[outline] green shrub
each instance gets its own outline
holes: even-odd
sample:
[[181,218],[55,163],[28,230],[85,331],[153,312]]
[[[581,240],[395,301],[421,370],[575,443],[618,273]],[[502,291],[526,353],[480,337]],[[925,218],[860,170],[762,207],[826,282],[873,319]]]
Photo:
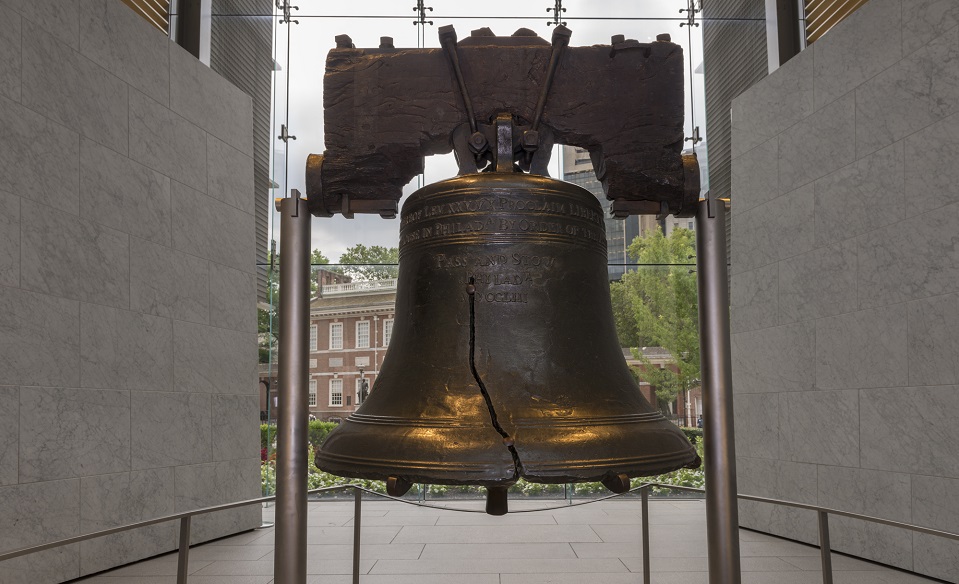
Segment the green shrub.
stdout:
[[337,427],[337,424],[333,422],[315,421],[309,421],[309,429],[308,442],[317,449],[321,446],[330,432]]
[[692,444],[696,445],[700,442],[703,436],[703,431],[701,428],[685,427],[681,427],[681,429]]
[[277,428],[275,425],[261,424],[260,429],[261,449],[265,449],[269,447],[272,451],[273,447],[273,442],[275,441]]

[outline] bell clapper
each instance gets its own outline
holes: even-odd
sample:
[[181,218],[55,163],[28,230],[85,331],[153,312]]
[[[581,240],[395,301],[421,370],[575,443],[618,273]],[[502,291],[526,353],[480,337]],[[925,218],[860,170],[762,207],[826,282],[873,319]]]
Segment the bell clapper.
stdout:
[[486,513],[495,516],[500,516],[508,514],[508,487],[500,487],[492,486],[487,488],[487,492]]
[[629,477],[624,474],[617,474],[615,475],[608,475],[602,480],[602,484],[608,489],[614,493],[619,494],[629,491],[631,485]]
[[411,489],[413,485],[410,481],[404,479],[396,476],[389,476],[387,482],[387,493],[393,497],[401,497]]

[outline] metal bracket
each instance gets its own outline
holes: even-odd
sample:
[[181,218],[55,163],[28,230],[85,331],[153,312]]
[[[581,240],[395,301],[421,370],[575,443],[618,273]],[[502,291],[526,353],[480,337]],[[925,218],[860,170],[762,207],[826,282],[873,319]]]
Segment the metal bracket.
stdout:
[[699,126],[695,126],[693,129],[692,136],[685,138],[684,142],[692,142],[694,146],[698,143],[702,141]]
[[698,28],[699,24],[696,20],[696,15],[702,10],[698,8],[696,0],[688,0],[688,8],[679,10],[680,13],[687,12],[687,21],[679,25],[680,27],[687,26],[691,27],[696,26]]
[[428,7],[424,5],[424,0],[417,0],[417,6],[413,7],[413,11],[418,13],[418,19],[413,21],[413,24],[417,26],[424,26],[428,24],[432,26],[434,24],[432,20],[426,21],[426,12],[428,9],[431,13],[433,11],[433,7]]
[[560,14],[564,13],[568,10],[562,6],[562,0],[555,0],[555,6],[552,8],[546,8],[547,13],[553,12],[553,20],[547,21],[547,25],[554,26],[560,26],[558,25],[566,26],[567,22],[560,20]]
[[284,123],[281,127],[281,133],[277,138],[287,143],[291,139],[296,141],[296,136],[290,135],[288,132],[287,126]]
[[295,6],[291,6],[289,0],[276,0],[276,7],[283,12],[283,18],[280,19],[279,24],[288,24],[290,23],[299,24],[298,20],[291,19],[291,10],[299,10],[299,7]]

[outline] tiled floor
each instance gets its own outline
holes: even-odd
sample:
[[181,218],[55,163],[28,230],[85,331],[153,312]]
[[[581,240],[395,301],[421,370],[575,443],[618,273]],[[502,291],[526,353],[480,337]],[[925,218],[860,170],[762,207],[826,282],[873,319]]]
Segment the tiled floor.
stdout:
[[[394,502],[369,500],[363,505],[361,584],[639,584],[642,580],[641,535],[639,501],[605,501],[577,507],[563,507],[561,502],[511,502],[511,511],[557,505],[555,509],[497,517],[414,506]],[[652,582],[656,584],[707,584],[706,546],[704,501],[650,501],[650,538]],[[274,529],[264,528],[190,549],[190,584],[268,584],[272,582]],[[353,502],[316,502],[309,505],[308,584],[350,584],[352,564]],[[744,530],[740,535],[744,584],[821,584],[819,549]],[[177,554],[169,554],[81,580],[82,584],[175,584]],[[934,581],[834,554],[835,584],[920,584]],[[480,509],[480,502],[456,502],[456,507]],[[271,520],[272,508],[264,510],[264,520]]]

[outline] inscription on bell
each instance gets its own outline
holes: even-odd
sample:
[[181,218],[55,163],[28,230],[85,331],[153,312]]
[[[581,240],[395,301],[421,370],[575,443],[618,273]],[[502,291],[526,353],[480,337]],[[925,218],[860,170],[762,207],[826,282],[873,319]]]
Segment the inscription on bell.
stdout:
[[439,253],[432,256],[437,268],[480,267],[513,265],[514,266],[552,268],[556,258],[552,256],[517,253],[499,254],[445,254]]

